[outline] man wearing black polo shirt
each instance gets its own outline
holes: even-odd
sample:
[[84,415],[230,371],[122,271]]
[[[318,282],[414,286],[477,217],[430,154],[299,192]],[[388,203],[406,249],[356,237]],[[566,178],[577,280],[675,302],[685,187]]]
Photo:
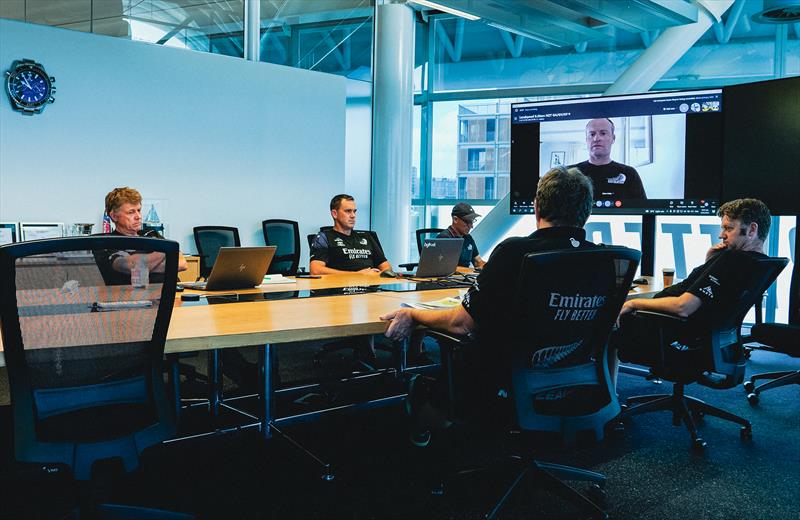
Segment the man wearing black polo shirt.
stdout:
[[476,244],[469,232],[473,227],[475,221],[480,215],[475,212],[471,205],[464,202],[458,202],[451,211],[452,223],[448,228],[437,235],[437,238],[463,238],[463,245],[458,265],[462,267],[469,267],[471,262],[475,268],[482,268],[486,262],[481,258]]
[[[105,251],[94,251],[95,260],[107,285],[126,285],[131,283],[131,268],[142,261],[147,265],[150,283],[159,283],[163,281],[165,255],[158,253],[138,253],[134,251],[124,251],[109,250]],[[141,230],[142,224],[141,208],[142,196],[137,190],[127,187],[123,187],[114,189],[105,196],[105,212],[115,224],[115,230],[109,235],[134,237],[139,236],[159,238],[164,238],[156,232],[152,231],[146,233]],[[188,267],[185,258],[179,252],[178,271],[184,271]]]
[[[478,277],[476,283],[465,295],[462,305],[443,311],[401,308],[380,318],[391,322],[385,334],[392,339],[401,339],[409,336],[418,324],[434,329],[461,336],[475,334],[478,339],[487,339],[472,356],[470,364],[479,367],[481,378],[476,380],[478,399],[486,401],[508,389],[510,381],[510,352],[506,350],[510,342],[506,341],[513,313],[508,312],[508,306],[513,300],[519,273],[525,255],[534,252],[599,247],[585,239],[584,225],[591,212],[593,197],[591,181],[577,169],[558,167],[547,172],[539,181],[535,199],[536,231],[527,237],[515,237],[507,239],[497,246]],[[416,409],[421,424],[436,429],[447,425],[430,401],[419,402],[417,389],[419,378],[413,378],[410,385],[408,410]],[[412,436],[412,442],[420,447],[426,445],[430,438],[430,432],[423,429]]]
[[586,144],[589,154],[589,160],[570,166],[578,168],[584,175],[590,178],[593,184],[595,200],[612,201],[638,199],[647,199],[642,182],[637,171],[632,167],[611,160],[611,148],[615,141],[615,125],[609,118],[591,119],[585,127]]
[[751,259],[764,257],[763,248],[770,226],[770,211],[761,200],[745,198],[724,203],[717,212],[721,219],[720,243],[710,249],[706,257],[706,262],[692,271],[686,279],[659,292],[650,299],[640,298],[628,300],[621,309],[620,330],[612,336],[611,345],[619,350],[620,359],[637,363],[648,364],[658,353],[654,350],[658,343],[657,338],[653,336],[655,330],[646,319],[635,315],[636,310],[655,311],[688,318],[690,329],[693,322],[701,326],[717,306],[734,298],[749,275],[747,267]]
[[346,272],[381,272],[391,267],[378,243],[374,239],[371,233],[354,231],[357,209],[353,196],[345,194],[340,194],[333,197],[330,203],[330,210],[334,223],[333,228],[320,231],[313,241],[311,247],[310,273],[315,274],[332,274]]

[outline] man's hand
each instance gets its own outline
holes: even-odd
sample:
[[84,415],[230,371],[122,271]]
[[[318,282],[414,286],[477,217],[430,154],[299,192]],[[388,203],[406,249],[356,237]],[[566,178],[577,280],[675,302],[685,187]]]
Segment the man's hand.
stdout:
[[707,252],[705,261],[708,261],[715,256],[728,248],[724,242],[720,242],[710,248]]
[[623,305],[620,311],[619,315],[620,317],[626,314],[634,312],[636,310],[634,302],[636,300],[627,300]]
[[409,337],[415,327],[415,323],[412,314],[412,309],[402,308],[387,314],[380,316],[381,320],[391,322],[388,328],[384,333],[387,338],[394,340],[401,340]]
[[379,273],[380,271],[379,269],[375,268],[364,268],[364,269],[357,271],[360,273]]

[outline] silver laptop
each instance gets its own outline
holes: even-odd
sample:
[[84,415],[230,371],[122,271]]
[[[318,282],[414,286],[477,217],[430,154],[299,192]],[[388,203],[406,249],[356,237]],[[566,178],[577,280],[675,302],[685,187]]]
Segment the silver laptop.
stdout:
[[188,282],[179,284],[185,288],[201,290],[227,290],[251,288],[262,283],[264,277],[275,254],[276,246],[261,246],[257,247],[221,247],[211,272],[206,282]]
[[412,276],[419,278],[426,278],[443,277],[448,276],[456,271],[461,253],[463,242],[463,238],[432,238],[424,241],[417,270]]

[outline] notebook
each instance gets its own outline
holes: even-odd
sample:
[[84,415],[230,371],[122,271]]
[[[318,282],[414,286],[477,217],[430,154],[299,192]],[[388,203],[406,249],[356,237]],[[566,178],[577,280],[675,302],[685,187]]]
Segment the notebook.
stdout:
[[463,244],[463,238],[434,238],[425,240],[421,251],[419,263],[416,272],[411,276],[419,278],[426,278],[443,277],[448,276],[456,271]]
[[188,282],[179,284],[185,288],[201,290],[227,290],[251,288],[261,284],[264,277],[275,254],[276,246],[262,246],[258,247],[221,247],[211,272],[206,282]]

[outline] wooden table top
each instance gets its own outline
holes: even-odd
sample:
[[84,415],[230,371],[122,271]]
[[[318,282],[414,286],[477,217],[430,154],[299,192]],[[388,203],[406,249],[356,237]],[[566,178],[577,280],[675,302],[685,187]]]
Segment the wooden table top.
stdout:
[[[408,292],[380,292],[364,294],[251,302],[215,305],[182,305],[177,301],[172,316],[164,352],[172,353],[272,343],[280,343],[382,333],[387,329],[387,323],[379,320],[379,316],[397,309],[402,301],[411,302],[432,301],[465,293],[463,288]],[[270,285],[263,289],[251,289],[237,292],[250,293],[291,291],[398,283],[403,283],[402,279],[383,278],[376,274],[347,274],[325,275],[319,279],[298,279],[295,283]],[[660,290],[660,283],[652,277],[648,277],[650,282],[631,291],[631,296],[640,296]],[[0,367],[6,364],[0,350]]]

